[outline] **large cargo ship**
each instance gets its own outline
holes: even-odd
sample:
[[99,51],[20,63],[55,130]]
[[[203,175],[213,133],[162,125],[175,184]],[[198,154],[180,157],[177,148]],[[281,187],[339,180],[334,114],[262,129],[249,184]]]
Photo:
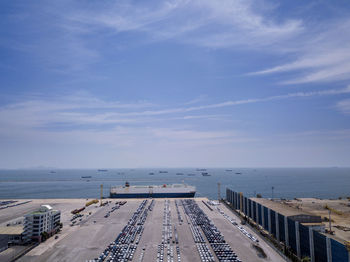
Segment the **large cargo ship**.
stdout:
[[130,186],[128,182],[126,182],[125,186],[121,186],[111,187],[110,192],[110,197],[113,198],[181,198],[194,197],[196,192],[195,186],[191,186],[184,184],[157,185],[143,186],[145,185]]

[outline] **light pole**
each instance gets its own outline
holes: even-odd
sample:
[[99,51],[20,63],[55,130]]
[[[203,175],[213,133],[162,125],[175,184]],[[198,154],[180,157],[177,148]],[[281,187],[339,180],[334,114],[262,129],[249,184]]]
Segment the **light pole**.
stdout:
[[221,197],[221,191],[220,186],[221,186],[220,182],[217,183],[218,187],[218,201],[220,201]]
[[272,198],[271,198],[273,201],[274,195],[273,193],[275,192],[273,192],[274,188],[274,186],[272,186],[271,190],[272,188]]

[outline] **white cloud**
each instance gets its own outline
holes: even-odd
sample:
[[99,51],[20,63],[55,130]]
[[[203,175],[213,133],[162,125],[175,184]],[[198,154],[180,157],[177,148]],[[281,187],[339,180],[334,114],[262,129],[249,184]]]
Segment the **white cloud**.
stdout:
[[316,141],[337,140],[349,140],[350,138],[350,129],[330,129],[328,130],[311,130],[299,132],[289,133],[278,135],[273,138],[278,139],[279,139],[287,141],[304,141],[308,142],[318,140]]
[[[27,15],[22,29],[31,33],[36,37],[26,39],[26,46],[22,49],[35,56],[42,63],[50,69],[62,73],[75,73],[104,60],[105,56],[134,44],[138,45],[149,42],[170,40],[174,42],[212,48],[226,48],[263,49],[269,51],[286,49],[290,40],[304,30],[302,21],[298,19],[288,19],[278,20],[274,19],[274,8],[261,8],[268,5],[257,4],[252,0],[223,0],[219,1],[203,0],[170,0],[168,1],[160,1],[134,2],[126,1],[108,2],[85,5],[70,3],[67,10],[67,3],[56,3],[33,8],[33,15]],[[136,41],[129,41],[118,35],[127,32],[138,33],[132,35]],[[41,30],[38,34],[37,27],[29,27],[38,19],[41,23]],[[15,48],[11,42],[7,40],[9,48]]]
[[[128,163],[133,163],[127,156],[134,157],[142,152],[146,153],[151,148],[158,152],[150,155],[162,158],[162,154],[179,154],[184,151],[197,153],[205,149],[212,148],[218,152],[227,150],[234,145],[244,143],[259,142],[259,138],[251,137],[244,133],[214,125],[210,125],[204,128],[193,124],[193,119],[201,119],[215,121],[231,118],[226,114],[207,114],[209,110],[221,108],[295,98],[336,95],[350,93],[350,87],[342,89],[333,89],[309,92],[299,92],[269,97],[227,101],[221,103],[207,104],[192,106],[183,106],[171,108],[166,108],[146,102],[124,103],[97,98],[87,93],[81,93],[63,96],[48,97],[44,96],[33,96],[25,101],[9,104],[0,108],[0,139],[3,146],[16,144],[17,150],[25,150],[25,148],[47,148],[49,153],[51,147],[60,147],[61,152],[65,151],[66,147],[72,150],[76,148],[96,147],[103,151],[102,147],[119,152],[118,157],[122,157]],[[177,121],[175,127],[169,127],[169,122]],[[212,153],[204,156],[213,158]],[[340,133],[333,136],[343,137]],[[344,107],[345,102],[338,104]],[[190,112],[198,112],[195,114],[187,114]],[[153,163],[160,163],[153,159]],[[183,158],[185,164],[187,158]]]
[[284,84],[298,84],[309,83],[326,82],[344,80],[350,79],[350,48],[347,44],[350,40],[350,33],[348,29],[350,26],[350,19],[345,20],[339,20],[336,22],[325,25],[327,26],[321,25],[315,30],[309,28],[306,35],[294,39],[295,44],[293,52],[296,58],[295,61],[287,63],[248,74],[249,75],[262,75],[287,72],[296,72],[296,76],[281,82]]
[[[72,129],[76,128],[81,129],[81,125],[89,125],[93,128],[102,125],[110,125],[111,128],[116,125],[135,124],[141,124],[166,121],[171,118],[154,118],[160,116],[179,115],[172,120],[210,119],[214,120],[224,116],[222,115],[212,115],[208,114],[188,115],[189,112],[204,111],[228,107],[288,99],[321,96],[330,96],[350,93],[350,86],[342,89],[332,89],[308,92],[298,92],[260,98],[251,98],[239,100],[231,100],[218,103],[192,106],[186,106],[170,108],[161,108],[148,102],[124,103],[113,101],[108,101],[97,98],[85,93],[75,94],[66,96],[50,98],[46,97],[36,97],[23,102],[19,102],[7,105],[0,108],[0,124],[7,129],[16,127],[27,128],[48,128],[53,125],[69,125]],[[142,110],[145,108],[151,108],[147,110]]]
[[[296,98],[337,95],[350,93],[350,87],[342,89],[332,89],[309,92],[299,92],[269,97],[227,101],[220,103],[164,108],[159,105],[153,105],[147,102],[125,103],[104,100],[85,93],[75,94],[64,96],[49,97],[33,96],[28,100],[7,105],[0,108],[0,139],[3,151],[8,150],[6,156],[14,156],[20,154],[20,165],[27,166],[32,166],[36,164],[54,165],[70,167],[86,166],[86,158],[94,159],[87,166],[101,165],[136,166],[140,164],[147,166],[152,165],[192,165],[203,162],[216,165],[237,161],[237,157],[242,157],[242,150],[247,150],[247,155],[255,154],[256,147],[261,148],[270,138],[257,137],[230,128],[212,125],[206,127],[193,125],[193,119],[215,120],[230,117],[224,114],[206,114],[213,109]],[[348,141],[349,133],[346,129],[327,133],[292,134],[278,137],[281,144],[296,141],[300,142],[305,137],[310,141]],[[28,149],[44,152],[39,159],[35,160],[35,155],[27,160]],[[11,157],[2,159],[2,166],[10,166]],[[344,101],[337,105],[342,108],[347,108],[349,103]],[[175,127],[169,127],[169,122],[177,121]],[[63,124],[63,128],[57,128],[55,124]],[[75,156],[75,150],[79,151],[79,157]],[[192,115],[187,112],[198,112]],[[17,161],[13,166],[19,166]],[[272,138],[276,142],[276,135]],[[249,143],[255,144],[253,148]],[[221,155],[226,159],[224,162]],[[75,159],[73,164],[71,159]]]
[[350,99],[340,100],[336,105],[336,108],[340,111],[346,114],[350,114]]
[[185,105],[196,104],[200,102],[204,101],[208,98],[207,97],[206,95],[201,95],[185,103]]
[[346,94],[350,93],[350,86],[342,89],[331,89],[318,91],[306,92],[300,92],[290,93],[283,95],[279,95],[262,98],[252,98],[240,100],[228,101],[212,104],[188,107],[183,107],[154,111],[152,110],[140,112],[125,113],[128,115],[134,116],[137,115],[157,115],[178,113],[182,113],[194,111],[198,111],[208,109],[222,108],[227,107],[249,104],[264,102],[276,100],[283,100],[293,98],[298,98],[318,96],[326,96],[333,95]]
[[[275,19],[278,10],[273,7],[263,7],[272,3],[266,2],[260,4],[252,0],[223,0],[219,1],[205,0],[168,0],[170,1],[133,2],[125,1],[109,2],[80,6],[73,6],[68,10],[59,4],[40,7],[53,19],[42,25],[49,31],[54,30],[58,35],[40,35],[40,42],[33,41],[30,46],[25,48],[28,52],[37,54],[44,62],[55,65],[56,70],[62,72],[73,72],[82,69],[87,65],[95,63],[102,60],[107,49],[109,54],[121,47],[152,41],[162,41],[170,39],[176,42],[204,47],[256,50],[271,54],[288,55],[285,62],[251,73],[251,75],[273,74],[293,71],[296,75],[280,82],[284,84],[296,84],[345,80],[350,79],[350,48],[347,44],[350,40],[350,19],[343,18],[321,21],[316,25],[301,18],[283,18]],[[125,42],[114,36],[126,32],[135,32],[136,41]],[[41,13],[36,16],[41,17]]]
[[333,22],[321,22],[316,26],[301,19],[285,19],[281,21],[274,20],[274,7],[262,9],[253,0],[241,1],[224,0],[220,1],[202,0],[175,0],[148,4],[120,2],[90,10],[86,9],[72,12],[66,16],[63,25],[71,34],[84,35],[101,31],[110,30],[115,33],[130,32],[137,32],[149,36],[143,38],[143,41],[161,41],[169,39],[182,43],[212,48],[235,48],[261,50],[265,52],[282,54],[294,57],[294,61],[288,62],[255,72],[247,75],[262,75],[289,72],[296,72],[296,76],[281,81],[282,84],[297,84],[346,80],[350,78],[350,48],[346,45],[350,40],[350,19],[340,19]]
[[274,19],[274,7],[263,9],[252,0],[240,1],[224,0],[220,1],[202,0],[175,0],[171,1],[142,4],[138,3],[129,4],[124,2],[93,10],[80,10],[66,17],[66,22],[74,33],[80,34],[79,27],[86,34],[87,28],[94,32],[108,29],[115,33],[128,32],[138,32],[148,36],[145,41],[160,41],[170,39],[183,43],[212,48],[236,48],[252,50],[258,50],[270,53],[288,55],[287,62],[254,72],[247,75],[262,75],[289,72],[297,73],[291,77],[281,81],[282,84],[300,84],[346,80],[350,78],[350,48],[347,44],[350,40],[350,19],[337,18],[331,22],[327,20],[321,21],[316,25],[310,22],[295,18],[291,19],[286,18],[278,21]]
[[[53,97],[38,96],[24,97],[25,100],[6,105],[0,108],[0,122],[3,127],[7,129],[16,127],[27,128],[41,128],[46,127],[51,124],[66,124],[78,126],[85,124],[99,125],[102,124],[134,123],[137,119],[132,119],[114,114],[113,111],[126,111],[130,112],[153,106],[153,104],[143,101],[132,103],[124,103],[116,101],[111,101],[103,100],[85,92],[78,92],[73,94]],[[137,122],[141,122],[139,119]]]
[[224,0],[220,1],[200,0],[175,0],[152,4],[147,1],[147,5],[140,3],[129,4],[125,2],[111,5],[105,8],[100,8],[72,13],[66,16],[68,25],[67,28],[75,32],[86,32],[86,28],[92,28],[92,33],[96,30],[108,28],[117,33],[128,31],[135,31],[149,34],[152,40],[157,40],[174,39],[186,43],[191,43],[201,46],[218,48],[238,46],[254,48],[268,46],[290,38],[292,36],[302,31],[301,20],[286,20],[283,22],[277,22],[264,13],[265,10],[257,10],[256,6],[254,1],[236,1]]

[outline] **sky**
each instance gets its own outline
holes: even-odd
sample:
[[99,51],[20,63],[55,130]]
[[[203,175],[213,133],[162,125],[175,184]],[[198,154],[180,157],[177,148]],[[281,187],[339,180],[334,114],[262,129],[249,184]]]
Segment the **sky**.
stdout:
[[347,1],[313,1],[235,0],[101,1],[30,1],[4,0],[0,5],[0,168],[58,167],[66,168],[187,167],[317,167],[350,166],[350,7]]

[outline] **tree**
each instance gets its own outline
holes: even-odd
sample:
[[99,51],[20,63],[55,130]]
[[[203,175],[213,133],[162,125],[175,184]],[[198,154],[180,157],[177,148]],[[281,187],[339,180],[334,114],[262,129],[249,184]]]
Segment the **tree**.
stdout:
[[44,241],[49,237],[49,234],[45,231],[41,233],[41,240]]
[[301,259],[301,262],[311,262],[311,261],[310,257],[305,257]]

